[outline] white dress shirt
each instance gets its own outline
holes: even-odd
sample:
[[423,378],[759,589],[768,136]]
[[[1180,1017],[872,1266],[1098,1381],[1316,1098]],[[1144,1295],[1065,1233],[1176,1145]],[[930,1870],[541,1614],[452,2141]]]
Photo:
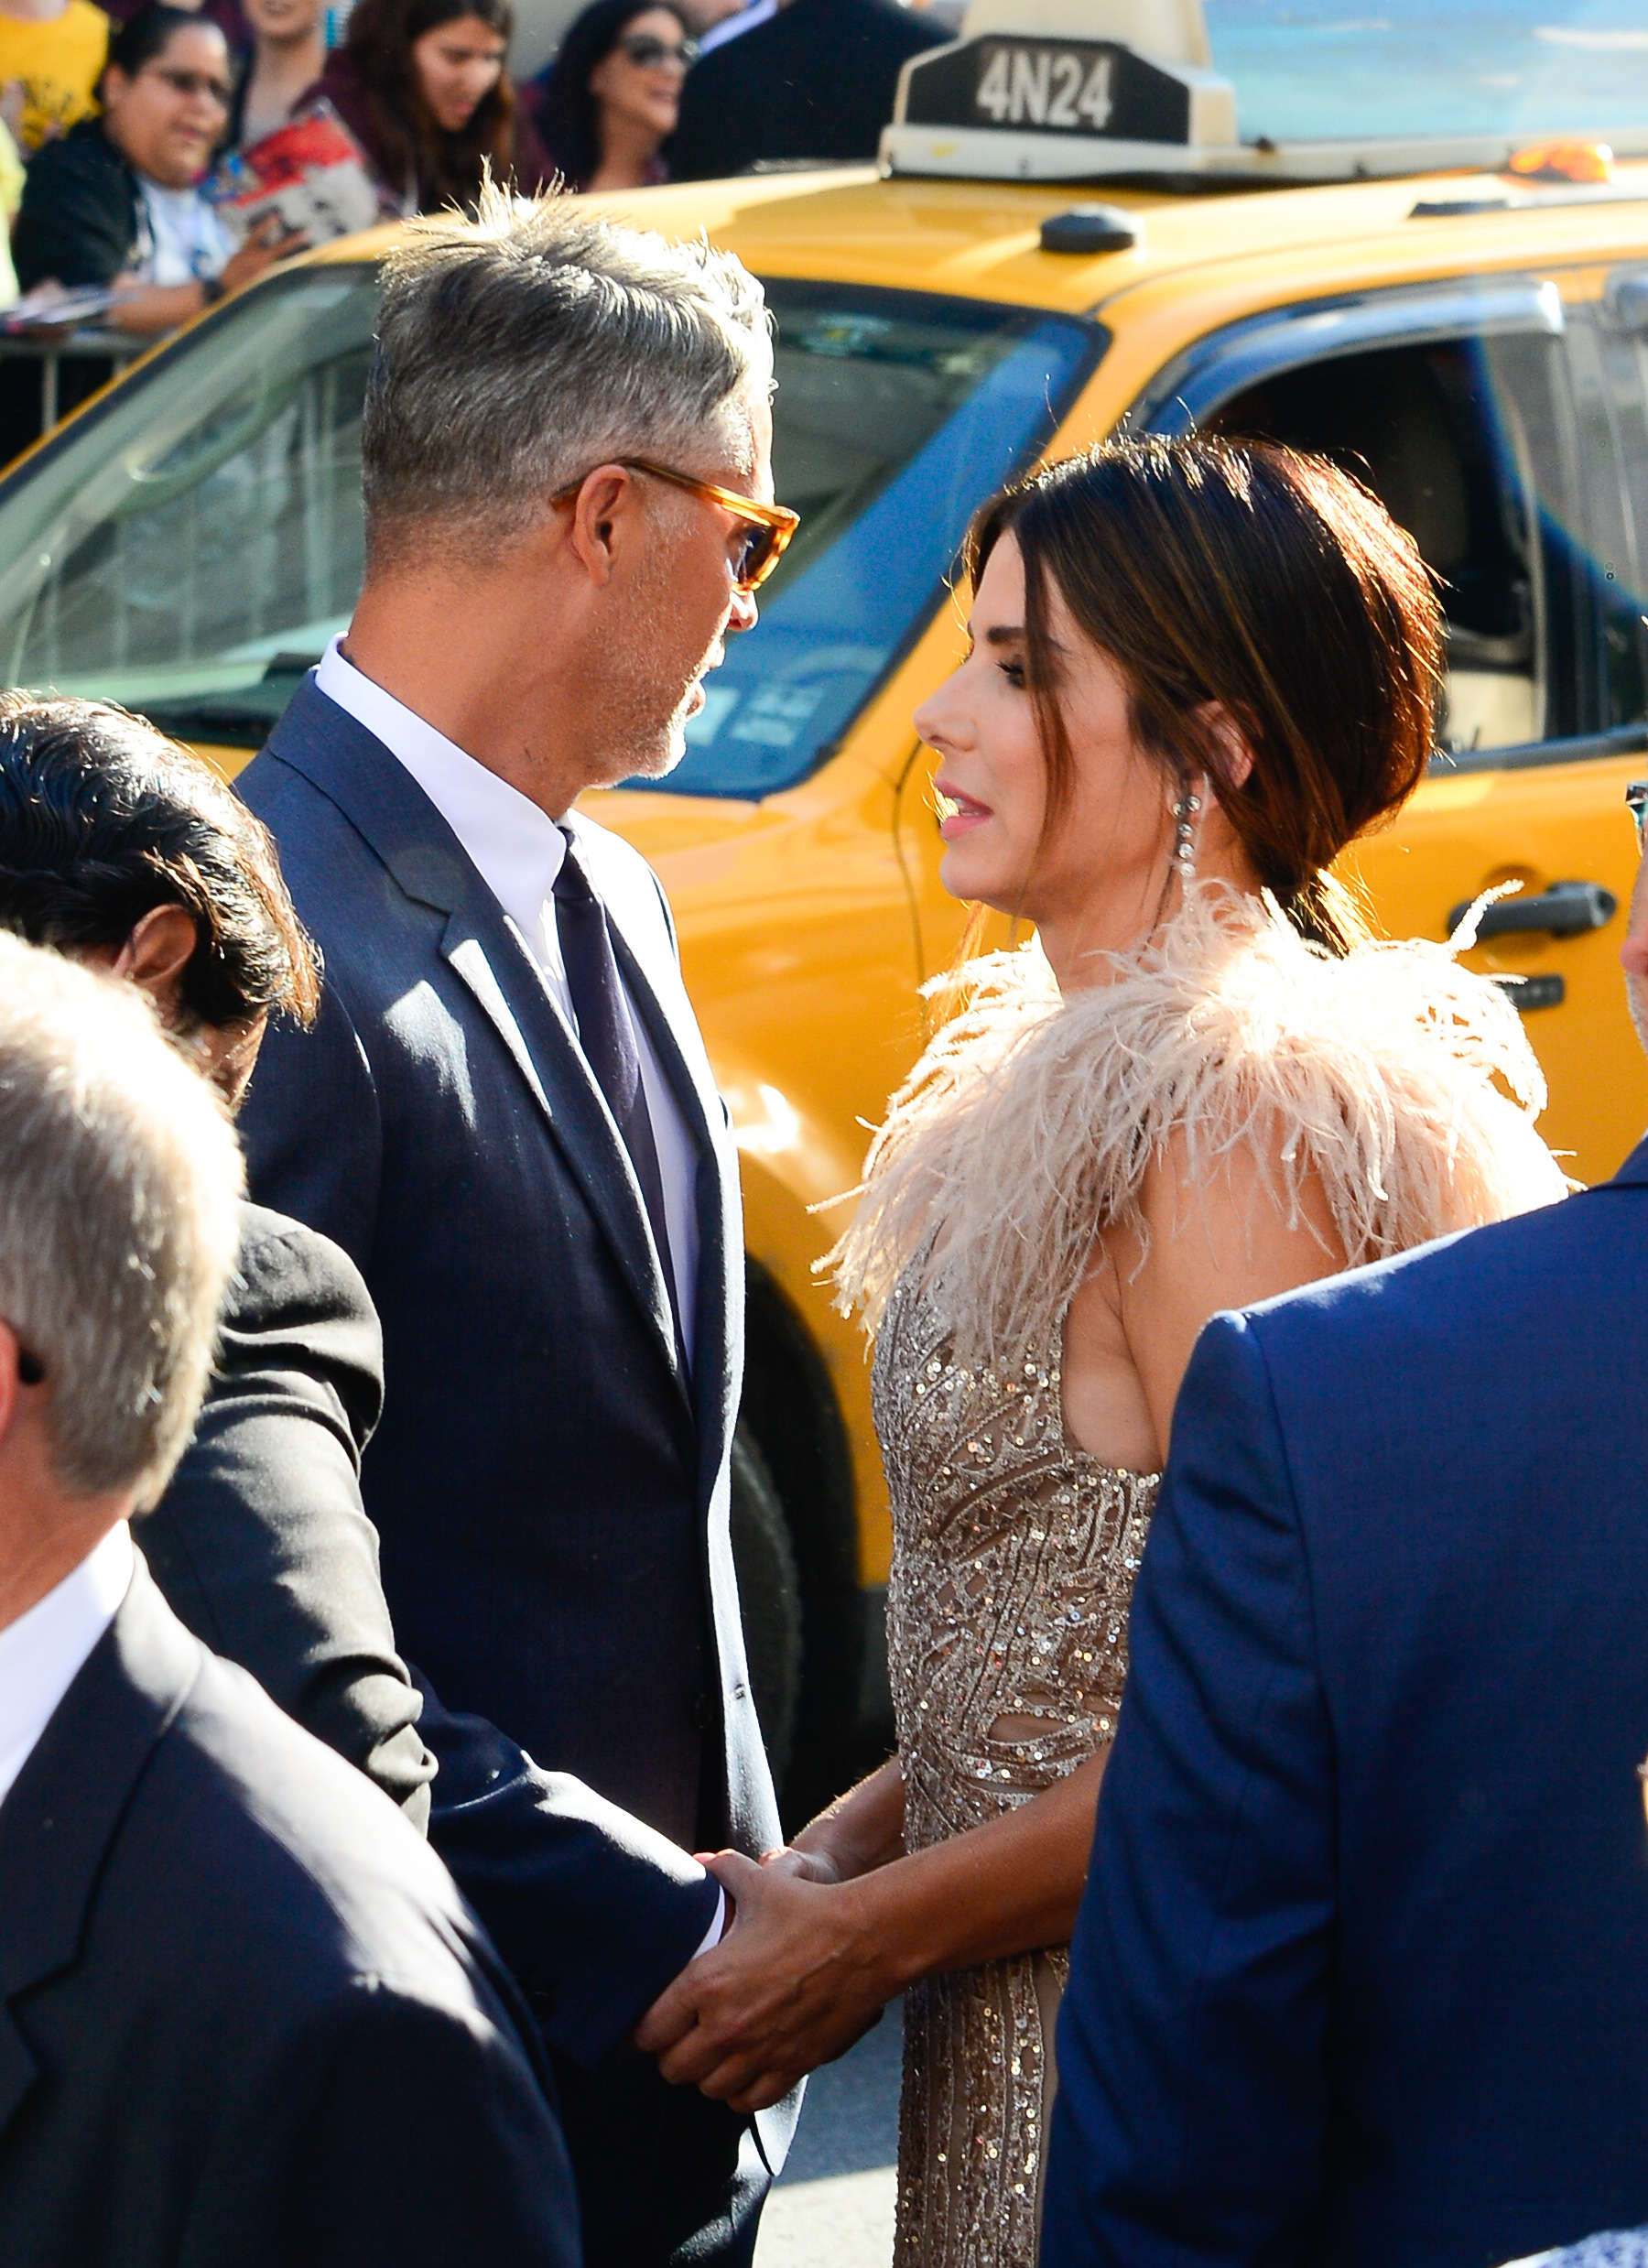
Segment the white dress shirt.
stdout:
[[0,1806],[5,1798],[72,1682],[113,1620],[128,1590],[136,1563],[129,1525],[119,1522],[68,1576],[21,1616],[0,1631]]
[[[354,667],[342,654],[340,639],[333,638],[320,662],[318,689],[370,731],[391,751],[440,812],[536,960],[548,991],[575,1040],[578,1029],[563,964],[552,892],[567,849],[560,827],[541,809]],[[620,974],[620,983],[636,1044],[642,1083],[657,1153],[678,1314],[688,1358],[691,1360],[699,1240],[696,1197],[697,1151],[676,1097]]]
[[700,59],[720,46],[773,18],[778,11],[779,0],[746,0],[746,4],[737,12],[721,19],[698,38],[698,54]]

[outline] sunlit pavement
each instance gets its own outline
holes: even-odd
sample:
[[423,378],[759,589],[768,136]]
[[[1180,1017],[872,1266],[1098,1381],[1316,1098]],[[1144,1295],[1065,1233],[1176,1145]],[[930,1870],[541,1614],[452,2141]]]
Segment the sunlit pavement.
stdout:
[[900,2038],[896,2004],[847,2057],[814,2075],[786,2170],[766,2203],[756,2256],[756,2268],[889,2268],[893,2243]]

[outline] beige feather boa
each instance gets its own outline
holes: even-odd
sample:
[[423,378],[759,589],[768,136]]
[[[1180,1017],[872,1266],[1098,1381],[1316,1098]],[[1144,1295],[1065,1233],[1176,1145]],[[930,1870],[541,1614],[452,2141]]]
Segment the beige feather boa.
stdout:
[[981,959],[929,990],[957,985],[967,1003],[927,1047],[873,1141],[855,1220],[829,1257],[842,1313],[859,1308],[873,1331],[900,1272],[948,1229],[933,1287],[955,1335],[955,1361],[1000,1364],[1051,1340],[1088,1268],[1098,1231],[1137,1217],[1145,1170],[1172,1135],[1183,1140],[1190,1178],[1240,1146],[1252,1152],[1291,1226],[1302,1221],[1301,1191],[1319,1180],[1343,1251],[1364,1261],[1559,1199],[1570,1186],[1533,1125],[1545,1103],[1545,1082],[1515,1009],[1500,986],[1458,966],[1455,946],[1369,941],[1340,960],[1303,940],[1274,901],[1205,884],[1150,945],[1130,955],[1107,955],[1110,979],[1064,999],[1037,944]]

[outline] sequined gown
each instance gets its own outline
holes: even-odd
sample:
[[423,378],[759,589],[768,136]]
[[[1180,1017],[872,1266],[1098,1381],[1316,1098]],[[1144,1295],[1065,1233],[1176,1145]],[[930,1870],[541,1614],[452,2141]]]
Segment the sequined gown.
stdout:
[[[1028,1351],[1012,1376],[955,1366],[917,1265],[907,1269],[890,1298],[876,1343],[873,1405],[892,1498],[894,1551],[888,1607],[889,1659],[905,1789],[905,1847],[914,1850],[985,1822],[1043,1791],[1111,1739],[1126,1673],[1127,1611],[1159,1479],[1107,1468],[1069,1440],[1063,1427],[1059,1345]],[[1045,2143],[1054,2089],[1053,2025],[1068,1968],[1062,1947],[928,1980],[906,1993],[894,2268],[1031,2268],[1036,2253]]]

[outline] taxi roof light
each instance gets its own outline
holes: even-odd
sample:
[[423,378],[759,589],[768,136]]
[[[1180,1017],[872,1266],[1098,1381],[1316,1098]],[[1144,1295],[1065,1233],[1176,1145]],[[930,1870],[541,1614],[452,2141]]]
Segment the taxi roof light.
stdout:
[[1528,146],[1512,154],[1503,170],[1519,178],[1534,180],[1595,184],[1610,184],[1614,179],[1613,150],[1607,143],[1573,140],[1555,140]]

